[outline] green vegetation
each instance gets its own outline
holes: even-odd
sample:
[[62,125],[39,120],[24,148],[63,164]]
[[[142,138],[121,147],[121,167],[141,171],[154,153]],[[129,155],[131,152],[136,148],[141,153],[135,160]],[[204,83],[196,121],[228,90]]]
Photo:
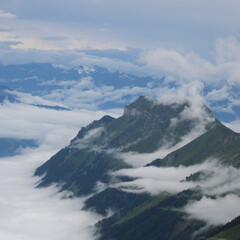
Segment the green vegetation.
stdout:
[[210,237],[206,239],[208,240],[215,240],[219,239],[234,240],[239,240],[240,238],[240,216],[230,222],[219,228],[219,227],[214,230],[213,229],[211,233],[210,231]]
[[121,220],[115,223],[116,224],[124,224],[122,223],[126,222],[135,217],[146,210],[151,208],[155,206],[168,197],[169,197],[169,194],[167,193],[163,194],[161,194],[157,196],[152,197],[143,203],[135,207],[127,212],[124,217],[120,219]]
[[85,203],[85,209],[91,209],[91,208],[98,213],[103,215],[107,215],[109,209],[111,209],[117,211],[124,209],[124,211],[126,211],[140,204],[150,198],[151,197],[147,194],[137,194],[125,192],[114,188],[107,188],[107,189],[99,193],[88,199]]
[[239,240],[240,238],[240,223],[239,225],[232,227],[232,228],[222,232],[214,236],[215,237],[208,238],[208,240],[216,240],[220,239],[233,240]]
[[206,170],[202,170],[204,171],[199,171],[195,173],[190,174],[190,176],[187,176],[185,180],[182,180],[182,182],[184,181],[189,182],[193,181],[193,182],[197,181],[206,180],[210,178],[211,178],[211,177],[213,173],[212,171]]
[[180,209],[189,201],[200,197],[198,192],[193,190],[187,190],[173,196],[161,195],[152,198],[127,211],[123,210],[113,216],[98,223],[99,231],[101,235],[100,239],[108,240],[112,239],[121,240],[129,240],[134,239],[145,240],[149,239],[153,240],[157,239],[166,240],[170,239],[175,240],[184,240],[189,239],[192,233],[204,226],[204,222],[188,219],[187,216]]
[[35,175],[43,176],[42,181],[38,187],[47,186],[54,182],[61,183],[63,190],[67,189],[73,191],[76,196],[93,193],[97,182],[109,183],[110,179],[108,175],[109,171],[115,171],[124,168],[129,168],[130,166],[117,157],[116,152],[124,152],[133,151],[141,153],[150,153],[155,151],[167,141],[172,143],[173,145],[181,141],[181,137],[191,131],[192,127],[198,123],[197,119],[188,119],[179,121],[174,127],[171,124],[171,119],[177,118],[188,104],[187,102],[179,105],[168,105],[157,104],[153,101],[149,100],[144,97],[140,97],[137,101],[126,107],[123,116],[117,119],[107,116],[97,121],[95,121],[80,130],[76,137],[72,140],[70,145],[60,151],[48,161],[36,170]]
[[[163,146],[166,141],[175,144],[181,141],[181,137],[189,133],[191,129],[200,123],[198,119],[183,118],[178,122],[179,116],[188,105],[188,103],[171,105],[170,106],[158,104],[141,96],[137,101],[126,107],[123,116],[117,119],[107,116],[81,129],[69,146],[61,150],[48,161],[36,170],[35,175],[42,176],[42,180],[38,187],[47,186],[54,182],[61,184],[63,190],[67,189],[71,191],[77,196],[93,194],[85,203],[85,209],[91,209],[107,217],[109,209],[114,211],[114,215],[96,224],[102,240],[187,240],[192,238],[194,232],[194,240],[223,238],[230,239],[235,239],[239,231],[239,222],[231,223],[223,227],[213,228],[208,231],[197,231],[206,226],[204,222],[192,219],[182,210],[191,201],[200,200],[202,197],[201,188],[189,189],[174,195],[163,193],[157,196],[151,196],[147,194],[136,194],[122,191],[110,187],[98,193],[95,188],[97,183],[103,183],[106,187],[110,183],[133,181],[131,177],[113,177],[109,172],[131,167],[120,158],[118,153],[133,151],[140,153],[151,153]],[[157,159],[148,165],[161,166],[188,166],[201,163],[210,158],[217,158],[222,164],[240,167],[240,134],[235,133],[216,120],[206,125],[207,131],[202,135],[183,147],[169,154],[163,159]],[[205,180],[211,176],[211,171],[199,171],[188,176],[182,181],[194,181]],[[210,110],[205,107],[209,117],[213,117]],[[176,121],[176,124],[171,124]]]
[[153,161],[150,165],[159,166],[176,166],[176,167],[181,165],[188,166],[195,164],[201,163],[210,158],[215,158],[219,159],[222,163],[227,165],[231,165],[235,167],[240,167],[240,135],[227,128],[219,122],[218,125],[208,131],[204,134],[199,137],[183,147],[173,152],[168,155],[163,159],[157,159]]

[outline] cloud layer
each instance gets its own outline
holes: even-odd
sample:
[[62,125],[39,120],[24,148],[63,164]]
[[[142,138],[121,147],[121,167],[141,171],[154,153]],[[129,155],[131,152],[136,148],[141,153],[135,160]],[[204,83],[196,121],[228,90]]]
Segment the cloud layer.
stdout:
[[26,151],[20,156],[0,159],[0,176],[1,184],[0,189],[1,193],[0,204],[0,211],[2,218],[0,225],[0,232],[1,238],[8,240],[18,239],[23,240],[30,240],[34,239],[38,240],[52,240],[79,239],[88,240],[93,239],[94,230],[92,227],[101,217],[81,210],[84,201],[80,199],[62,199],[66,193],[57,193],[58,189],[53,186],[49,188],[39,189],[34,189],[35,183],[40,179],[32,178],[33,170],[50,157],[54,153],[42,148],[35,150],[30,150]]
[[[111,113],[111,111],[92,111],[88,110],[64,111],[59,111],[51,109],[46,109],[20,103],[8,103],[8,102],[0,106],[1,120],[0,133],[0,137],[7,137],[19,139],[35,139],[41,144],[50,144],[52,147],[54,143],[56,147],[63,147],[68,144],[71,139],[75,136],[82,126],[85,126],[94,120],[99,119],[103,116]],[[116,117],[120,115],[113,110],[112,115]]]
[[[240,214],[239,202],[240,198],[239,196],[240,190],[239,182],[240,180],[240,170],[230,167],[223,167],[216,164],[215,159],[202,164],[186,167],[181,166],[177,168],[173,167],[164,168],[148,167],[144,167],[132,169],[125,169],[112,173],[113,176],[126,176],[136,178],[136,179],[130,182],[122,182],[113,184],[112,186],[128,192],[141,193],[147,192],[153,195],[156,195],[165,192],[175,194],[179,192],[190,188],[201,187],[201,191],[203,195],[201,199],[190,202],[185,206],[183,210],[188,213],[191,217],[199,219],[204,221],[211,225],[215,225],[224,224],[236,217]],[[196,181],[183,181],[188,176],[199,171],[209,171],[211,168],[210,178],[203,178]]]
[[[1,193],[0,204],[0,212],[2,219],[0,226],[0,235],[2,239],[11,240],[19,239],[22,240],[55,240],[78,239],[89,240],[94,239],[94,231],[93,226],[101,217],[92,213],[80,210],[83,206],[84,199],[74,199],[66,198],[70,193],[57,193],[58,188],[54,186],[42,189],[35,189],[36,183],[41,179],[33,178],[34,170],[46,161],[60,149],[69,144],[70,140],[76,135],[80,127],[84,126],[93,120],[101,117],[108,112],[93,112],[88,110],[74,111],[59,111],[48,109],[40,108],[25,104],[9,103],[7,102],[0,106],[1,122],[0,133],[1,137],[37,139],[39,147],[35,149],[22,149],[21,153],[14,157],[4,158],[0,158],[0,189]],[[39,99],[31,98],[29,95],[31,101],[40,101]]]
[[196,201],[186,206],[185,211],[193,217],[202,220],[206,222],[210,225],[218,225],[225,224],[240,215],[240,210],[239,206],[240,198],[238,195],[230,194],[224,197],[218,197],[214,199],[207,197],[203,197],[200,201]]

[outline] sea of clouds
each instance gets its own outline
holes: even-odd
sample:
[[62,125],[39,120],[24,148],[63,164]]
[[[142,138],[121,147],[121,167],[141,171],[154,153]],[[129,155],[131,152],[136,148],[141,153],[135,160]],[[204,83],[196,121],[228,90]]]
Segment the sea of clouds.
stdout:
[[20,139],[34,139],[38,142],[39,146],[33,149],[28,148],[20,150],[17,156],[0,158],[0,189],[1,193],[0,202],[0,213],[1,217],[0,228],[0,233],[1,239],[10,240],[20,239],[25,240],[39,239],[44,240],[52,240],[81,239],[86,240],[93,239],[95,231],[93,227],[96,222],[102,218],[99,215],[81,210],[83,206],[84,199],[78,198],[68,198],[69,193],[65,192],[59,193],[59,189],[55,186],[39,189],[35,188],[36,184],[40,179],[32,176],[36,169],[64,146],[68,145],[70,141],[82,127],[94,120],[100,118],[104,115],[109,114],[116,117],[118,114],[110,112],[81,110],[75,111],[59,111],[51,109],[40,108],[27,104],[6,102],[0,106],[1,121],[0,119],[0,137],[4,137]]

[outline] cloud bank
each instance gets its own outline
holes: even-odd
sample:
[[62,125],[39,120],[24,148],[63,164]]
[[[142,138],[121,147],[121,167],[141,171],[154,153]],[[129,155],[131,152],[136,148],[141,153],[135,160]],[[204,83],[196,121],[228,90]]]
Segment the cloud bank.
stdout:
[[238,195],[230,194],[224,197],[218,197],[214,199],[208,197],[204,197],[199,201],[194,202],[187,205],[184,210],[194,218],[202,220],[206,222],[210,225],[218,225],[225,224],[240,215],[240,210],[239,206],[240,198]]
[[[40,144],[44,144],[52,146],[54,145],[59,148],[63,147],[68,144],[71,139],[77,134],[81,127],[85,126],[94,120],[99,119],[104,115],[111,114],[111,110],[109,111],[92,111],[88,110],[64,111],[65,110],[59,111],[51,109],[40,108],[35,106],[28,105],[20,103],[8,103],[8,102],[0,106],[1,120],[0,133],[0,137],[7,137],[19,139],[36,139]],[[113,110],[112,115],[115,116],[119,116],[118,112]]]
[[[239,202],[240,198],[240,188],[239,184],[240,180],[240,170],[232,167],[223,167],[218,165],[215,160],[210,160],[202,164],[186,167],[181,166],[177,168],[173,167],[161,168],[151,167],[144,167],[132,169],[124,169],[111,173],[114,177],[119,176],[126,176],[136,178],[136,179],[130,182],[125,182],[115,183],[111,186],[120,189],[124,191],[136,193],[144,193],[146,192],[152,195],[157,195],[166,192],[174,194],[190,188],[200,187],[203,196],[200,200],[196,200],[189,203],[182,209],[192,217],[202,220],[211,225],[215,225],[224,224],[236,217],[240,214]],[[210,177],[203,178],[196,181],[182,181],[192,174],[201,171],[209,171],[210,168]]]
[[2,239],[11,240],[15,239],[26,240],[53,240],[80,239],[87,240],[94,239],[94,230],[92,227],[101,217],[92,213],[87,212],[80,210],[83,206],[83,199],[74,199],[64,198],[67,193],[57,193],[58,189],[54,186],[42,189],[34,189],[35,183],[40,179],[32,178],[32,174],[36,167],[40,165],[51,156],[54,152],[41,148],[34,150],[29,149],[19,156],[8,158],[0,158],[0,178],[1,182],[0,189],[1,193],[0,204],[0,211],[2,219],[0,226],[0,234]]
[[[1,121],[0,119],[0,137],[37,139],[39,147],[35,149],[22,149],[20,154],[14,157],[0,158],[0,189],[1,193],[0,204],[0,212],[2,219],[0,223],[0,235],[2,239],[11,240],[19,239],[22,240],[57,240],[76,239],[90,240],[94,239],[95,230],[93,228],[94,224],[102,217],[93,213],[82,211],[84,199],[77,199],[65,198],[70,194],[65,192],[58,194],[58,188],[54,186],[47,188],[39,189],[35,189],[36,183],[41,179],[32,177],[35,169],[46,161],[60,149],[69,144],[70,140],[76,135],[80,127],[84,126],[93,120],[101,117],[109,112],[83,110],[75,111],[58,111],[51,109],[40,108],[26,104],[20,103],[10,103],[6,102],[0,106]],[[28,95],[31,100],[41,101]]]

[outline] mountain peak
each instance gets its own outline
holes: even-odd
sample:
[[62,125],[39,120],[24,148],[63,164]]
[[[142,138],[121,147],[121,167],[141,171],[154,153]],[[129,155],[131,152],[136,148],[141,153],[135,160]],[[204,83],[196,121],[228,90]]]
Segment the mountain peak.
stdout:
[[[77,178],[78,185],[74,187],[74,192],[80,194],[91,193],[97,181],[109,183],[107,172],[132,166],[142,166],[151,161],[154,156],[164,156],[169,151],[185,144],[204,133],[215,125],[214,121],[204,109],[200,108],[195,111],[193,109],[196,105],[187,102],[165,104],[160,101],[141,96],[135,102],[125,107],[123,116],[116,119],[106,116],[99,120],[94,122],[86,127],[81,129],[76,138],[74,138],[69,146],[59,152],[36,171],[36,175],[42,175],[46,173],[42,180],[41,186],[60,181],[58,180],[58,172],[64,170],[67,174],[61,179],[65,182],[64,189],[68,189],[72,190],[73,184],[71,179]],[[86,186],[82,187],[82,182],[88,181]],[[143,157],[137,157],[144,153]],[[160,149],[167,149],[167,152],[162,150]],[[70,160],[74,157],[74,161]],[[76,171],[72,169],[79,169]]]
[[158,100],[149,98],[144,96],[140,96],[137,100],[129,105],[124,107],[124,117],[141,116],[154,118],[156,117],[162,120],[163,121],[176,117],[183,111],[185,107],[189,107],[190,105],[187,101],[179,104],[175,103],[166,104],[159,101]]
[[132,116],[141,115],[143,111],[145,111],[151,109],[153,102],[145,97],[144,96],[140,96],[137,100],[129,105],[124,107],[124,115],[127,116]]

